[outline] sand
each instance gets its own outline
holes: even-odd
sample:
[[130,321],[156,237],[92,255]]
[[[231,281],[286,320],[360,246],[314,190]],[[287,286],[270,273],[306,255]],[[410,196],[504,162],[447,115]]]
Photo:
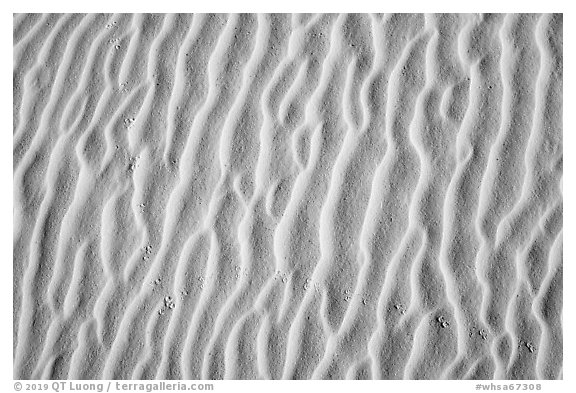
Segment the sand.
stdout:
[[13,375],[22,379],[562,379],[562,86],[563,70],[562,15],[108,15],[16,14],[13,18],[13,251]]

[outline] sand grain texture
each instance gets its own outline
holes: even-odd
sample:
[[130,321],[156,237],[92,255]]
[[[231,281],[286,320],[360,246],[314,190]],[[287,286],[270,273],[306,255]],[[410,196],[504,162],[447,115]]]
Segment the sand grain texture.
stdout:
[[553,379],[562,378],[562,15],[254,15],[14,14],[13,27],[14,379],[310,379]]

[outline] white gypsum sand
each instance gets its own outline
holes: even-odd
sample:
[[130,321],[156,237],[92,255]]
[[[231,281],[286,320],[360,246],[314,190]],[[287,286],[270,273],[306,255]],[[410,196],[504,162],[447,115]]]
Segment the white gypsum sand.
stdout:
[[562,378],[562,15],[254,15],[16,14],[13,19],[14,345],[14,379],[310,379],[553,379]]

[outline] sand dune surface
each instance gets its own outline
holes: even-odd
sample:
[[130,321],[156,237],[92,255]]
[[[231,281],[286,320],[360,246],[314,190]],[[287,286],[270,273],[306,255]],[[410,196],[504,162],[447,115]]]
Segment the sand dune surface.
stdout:
[[562,88],[563,68],[562,15],[542,14],[447,15],[175,14],[14,14],[13,19],[13,299],[13,375],[19,379],[562,379]]

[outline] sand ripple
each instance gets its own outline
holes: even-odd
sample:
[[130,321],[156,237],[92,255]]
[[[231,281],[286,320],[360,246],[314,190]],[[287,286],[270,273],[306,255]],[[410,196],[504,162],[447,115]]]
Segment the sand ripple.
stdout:
[[562,376],[562,15],[80,15],[18,14],[13,21],[14,321],[14,378],[201,379],[332,379],[556,379]]

